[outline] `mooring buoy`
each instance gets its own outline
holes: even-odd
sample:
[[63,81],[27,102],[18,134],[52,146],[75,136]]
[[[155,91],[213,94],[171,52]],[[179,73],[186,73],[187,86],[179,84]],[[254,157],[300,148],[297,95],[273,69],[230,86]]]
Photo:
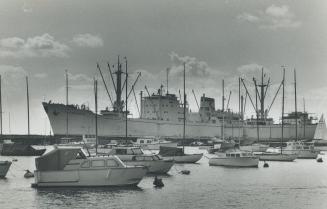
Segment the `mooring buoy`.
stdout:
[[28,170],[24,170],[27,172],[24,174],[24,178],[29,178],[34,177],[34,173],[33,173]]
[[323,159],[320,157],[321,158],[317,158],[317,162],[321,163],[322,161],[323,163]]
[[263,166],[264,168],[268,168],[269,166],[269,164],[268,163],[264,161],[264,165]]
[[153,182],[153,183],[155,186],[156,187],[163,187],[164,185],[162,179],[158,178],[157,177],[156,175],[155,178]]

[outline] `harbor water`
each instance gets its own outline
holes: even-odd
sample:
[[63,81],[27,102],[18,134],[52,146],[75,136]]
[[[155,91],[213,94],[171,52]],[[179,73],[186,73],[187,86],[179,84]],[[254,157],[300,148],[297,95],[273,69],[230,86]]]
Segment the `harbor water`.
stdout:
[[[130,208],[150,209],[181,208],[217,208],[222,209],[226,208],[247,209],[262,208],[269,209],[290,208],[303,209],[307,208],[314,209],[327,208],[327,158],[324,154],[320,156],[324,159],[324,163],[318,163],[314,160],[298,159],[294,162],[269,162],[269,168],[263,168],[263,162],[259,162],[259,168],[231,168],[208,166],[208,160],[205,156],[196,164],[178,164],[173,166],[168,175],[161,177],[165,186],[161,188],[155,188],[153,184],[154,176],[146,176],[136,188],[54,188],[40,189],[30,188],[35,179],[27,179],[23,177],[25,169],[34,170],[35,166],[34,157],[13,157],[19,161],[13,162],[6,179],[0,179],[0,209],[22,208],[26,209],[33,208],[94,208],[113,208],[117,209]],[[190,153],[205,152],[195,147],[187,147],[186,151]],[[190,175],[183,175],[179,172],[184,169],[191,170]],[[13,160],[9,157],[0,156],[0,160]]]

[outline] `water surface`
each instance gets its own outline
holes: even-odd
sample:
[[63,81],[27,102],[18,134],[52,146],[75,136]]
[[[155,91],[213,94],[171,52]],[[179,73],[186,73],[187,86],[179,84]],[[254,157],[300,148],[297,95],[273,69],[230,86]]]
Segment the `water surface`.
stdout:
[[[267,209],[290,208],[302,209],[307,208],[314,209],[327,208],[327,158],[323,155],[324,163],[318,163],[314,160],[302,160],[298,159],[294,162],[269,162],[270,168],[263,168],[263,162],[259,163],[259,168],[230,168],[209,166],[207,158],[203,157],[198,164],[174,165],[168,176],[162,176],[165,186],[160,189],[153,187],[153,176],[148,176],[142,180],[138,187],[132,189],[126,188],[117,189],[103,188],[72,188],[50,189],[36,189],[29,187],[35,179],[23,179],[24,169],[34,170],[34,157],[14,157],[19,160],[13,163],[7,175],[7,179],[0,180],[0,205],[2,209],[21,208],[27,209],[32,208],[95,208],[113,208],[117,209],[124,208],[142,208],[146,209],[183,208],[191,209],[202,208],[229,208],[244,209],[263,208]],[[191,171],[191,175],[183,175],[179,173],[183,168]],[[196,148],[188,148],[188,152],[202,152]],[[8,157],[0,156],[0,160],[12,159]]]

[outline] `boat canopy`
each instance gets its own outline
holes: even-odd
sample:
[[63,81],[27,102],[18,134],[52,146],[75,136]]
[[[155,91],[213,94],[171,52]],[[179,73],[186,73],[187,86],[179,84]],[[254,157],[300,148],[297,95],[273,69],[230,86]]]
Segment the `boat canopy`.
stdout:
[[49,152],[42,156],[35,159],[36,169],[40,171],[44,171],[63,170],[63,169],[67,163],[71,160],[79,158],[82,159],[86,159],[86,156],[80,148],[55,148],[55,149]]
[[182,156],[184,155],[183,150],[182,148],[173,147],[169,147],[161,146],[160,147],[159,155],[164,156]]

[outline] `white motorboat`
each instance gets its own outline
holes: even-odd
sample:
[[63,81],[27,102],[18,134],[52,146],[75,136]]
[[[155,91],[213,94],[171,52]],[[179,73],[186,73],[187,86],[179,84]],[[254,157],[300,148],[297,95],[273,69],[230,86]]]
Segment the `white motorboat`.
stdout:
[[165,147],[161,146],[160,148],[159,155],[161,155],[163,158],[168,160],[169,159],[173,160],[176,163],[195,163],[201,159],[203,155],[202,153],[198,154],[186,154],[183,150],[183,148],[171,147]]
[[140,165],[144,166],[148,169],[148,173],[164,174],[168,172],[171,168],[175,162],[171,159],[163,159],[160,155],[152,154],[144,154],[142,150],[140,148],[136,147],[113,147],[111,151],[107,154],[111,155],[115,155],[121,159],[125,164],[130,165]]
[[13,162],[7,161],[0,161],[0,178],[5,178],[8,171],[12,163]]
[[297,158],[308,159],[316,159],[319,153],[320,153],[317,149],[316,151],[313,144],[306,144],[300,141],[292,141],[286,143],[286,147],[282,149],[285,154],[297,154]]
[[225,152],[217,152],[215,153],[215,157],[209,158],[209,165],[212,166],[219,166],[240,167],[258,167],[259,160],[260,159],[251,152],[244,151],[236,149],[232,149],[234,150],[228,150]]
[[142,137],[144,138],[139,138],[132,144],[135,146],[137,146],[143,149],[154,150],[159,150],[160,146],[171,147],[177,147],[177,142],[168,141],[163,139],[161,139],[154,137]]
[[65,147],[67,148],[56,148],[42,156],[35,159],[36,169],[34,172],[35,176],[35,182],[31,187],[78,187],[85,186],[83,187],[104,186],[136,186],[142,179],[148,170],[143,166],[126,166],[117,156],[95,157],[87,157],[81,149],[72,147],[71,148]]
[[269,147],[269,145],[258,143],[253,143],[255,144],[244,146],[240,146],[240,149],[245,151],[254,152],[266,152],[266,151]]
[[60,146],[75,147],[77,147],[89,149],[91,149],[95,147],[96,142],[96,138],[94,136],[90,135],[82,135],[82,140],[80,141],[71,141],[74,139],[70,138],[61,138],[61,141],[62,143],[58,145]]

